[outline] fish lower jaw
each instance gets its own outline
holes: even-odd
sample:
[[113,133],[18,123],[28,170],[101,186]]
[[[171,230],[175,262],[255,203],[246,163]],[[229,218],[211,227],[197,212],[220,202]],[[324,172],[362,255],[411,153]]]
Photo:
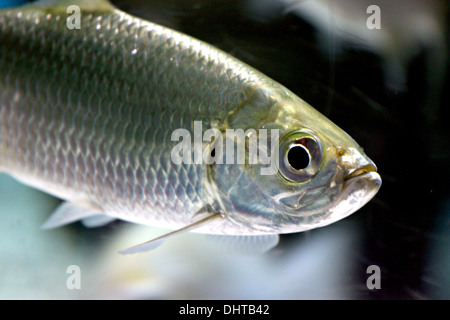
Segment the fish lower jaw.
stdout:
[[375,196],[381,185],[381,176],[376,172],[370,171],[345,180],[344,184],[339,194],[330,205],[311,213],[306,216],[299,216],[299,223],[295,224],[290,227],[285,225],[280,233],[292,233],[305,231],[326,226],[343,219],[347,217],[361,208]]
[[382,181],[380,176],[377,172],[371,171],[363,173],[361,173],[345,180],[344,186],[339,196],[335,201],[335,205],[328,210],[328,212],[320,222],[319,220],[316,226],[319,227],[324,226],[340,220],[350,215],[360,209],[374,197],[380,188]]

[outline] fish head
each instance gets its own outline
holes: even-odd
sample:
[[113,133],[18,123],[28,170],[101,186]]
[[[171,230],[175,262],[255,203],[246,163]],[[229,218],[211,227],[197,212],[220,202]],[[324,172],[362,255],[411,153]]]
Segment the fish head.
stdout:
[[[228,118],[228,127],[246,129],[246,160],[244,164],[218,164],[213,167],[213,179],[226,217],[231,220],[242,230],[251,230],[257,233],[289,233],[303,231],[330,224],[346,217],[359,209],[375,196],[381,185],[381,178],[373,161],[366,156],[362,148],[346,133],[324,116],[301,99],[283,87],[277,91],[260,89],[255,90],[243,106]],[[257,136],[257,157],[251,147],[251,135]],[[270,161],[264,161],[263,154],[267,154]]]

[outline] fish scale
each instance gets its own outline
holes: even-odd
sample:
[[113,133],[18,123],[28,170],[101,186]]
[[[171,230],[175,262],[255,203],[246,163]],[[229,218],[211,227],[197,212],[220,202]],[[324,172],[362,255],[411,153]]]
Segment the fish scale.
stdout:
[[[91,14],[82,19],[83,32],[66,29],[64,13],[29,12],[18,10],[0,13],[1,65],[2,90],[1,165],[21,180],[46,190],[50,189],[55,195],[68,200],[86,199],[98,205],[106,212],[113,215],[118,212],[132,215],[151,215],[145,219],[186,223],[191,215],[205,205],[203,182],[204,168],[193,165],[174,166],[170,160],[171,132],[178,128],[191,129],[193,120],[210,119],[212,114],[220,120],[238,103],[239,75],[234,83],[229,79],[228,64],[236,64],[212,48],[179,34],[175,34],[167,29],[121,14]],[[21,97],[16,105],[10,102],[16,93]],[[23,65],[29,67],[26,73],[18,72]],[[161,59],[161,55],[174,57],[169,59]],[[184,69],[177,68],[183,63]],[[51,33],[44,37],[48,29]]]

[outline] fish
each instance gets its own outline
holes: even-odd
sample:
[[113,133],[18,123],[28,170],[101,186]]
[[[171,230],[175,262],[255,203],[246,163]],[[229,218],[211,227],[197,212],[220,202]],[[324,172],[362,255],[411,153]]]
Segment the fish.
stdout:
[[[42,0],[23,6],[0,10],[0,170],[25,184],[64,200],[42,227],[47,230],[81,220],[87,227],[98,227],[117,219],[129,222],[174,230],[157,238],[121,251],[125,254],[151,250],[177,234],[190,231],[212,235],[221,241],[242,244],[245,248],[264,252],[276,246],[280,234],[300,232],[328,225],[352,214],[373,198],[381,187],[381,178],[374,163],[348,134],[287,88],[231,55],[195,38],[166,27],[129,15],[104,0]],[[243,161],[236,160],[239,145],[245,149]],[[237,143],[230,148],[219,141]]]

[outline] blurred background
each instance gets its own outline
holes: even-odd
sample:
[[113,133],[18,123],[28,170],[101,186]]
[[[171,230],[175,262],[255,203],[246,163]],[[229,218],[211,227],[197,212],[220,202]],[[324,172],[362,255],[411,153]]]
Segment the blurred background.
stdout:
[[[147,240],[166,231],[118,222],[96,229],[88,229],[77,223],[56,230],[44,231],[39,227],[57,206],[59,200],[20,184],[5,174],[0,174],[0,299],[76,299],[80,298],[153,299],[450,299],[450,191],[449,64],[449,1],[427,0],[338,0],[113,0],[115,5],[126,12],[178,30],[216,46],[258,69],[291,90],[328,117],[353,137],[377,165],[384,182],[377,196],[355,214],[330,226],[297,234],[283,235],[279,246],[264,255],[247,255],[224,251],[201,235],[189,234],[175,238],[152,252],[128,256],[119,255],[117,251]],[[377,265],[381,271],[381,288],[370,290],[366,284],[368,278],[367,267]],[[69,290],[67,268],[72,265],[80,266],[80,289]],[[380,29],[372,29],[376,11],[366,12],[370,4],[380,7]],[[0,0],[0,6],[15,1]]]

